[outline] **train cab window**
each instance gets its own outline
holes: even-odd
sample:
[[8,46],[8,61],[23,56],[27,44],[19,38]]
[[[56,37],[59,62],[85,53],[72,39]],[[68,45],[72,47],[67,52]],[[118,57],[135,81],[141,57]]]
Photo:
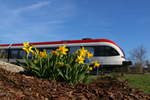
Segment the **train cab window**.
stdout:
[[94,56],[105,56],[105,52],[104,54],[105,51],[103,46],[95,46],[94,49]]
[[105,48],[105,55],[108,56],[116,56],[120,54],[113,48],[108,46],[107,46]]
[[120,54],[113,48],[109,46],[95,46],[94,52],[94,56],[116,56]]

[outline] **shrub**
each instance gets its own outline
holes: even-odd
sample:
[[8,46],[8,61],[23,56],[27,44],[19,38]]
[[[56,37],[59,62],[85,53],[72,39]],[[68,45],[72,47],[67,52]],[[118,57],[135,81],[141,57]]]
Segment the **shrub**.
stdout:
[[[87,81],[86,80],[89,74],[89,71],[93,69],[93,67],[96,67],[99,67],[100,65],[97,61],[93,62],[88,62],[90,63],[85,63],[85,59],[88,59],[93,56],[89,51],[84,49],[84,47],[83,47],[72,54],[68,53],[68,48],[67,50],[66,46],[61,46],[55,50],[52,51],[48,53],[47,52],[46,50],[40,51],[38,49],[34,48],[34,51],[32,46],[28,43],[24,43],[24,47],[23,50],[25,50],[27,54],[26,55],[24,58],[26,65],[24,68],[28,71],[30,72],[37,77],[42,78],[51,79],[49,80],[63,81],[74,84],[75,83]],[[91,63],[95,66],[90,66]]]

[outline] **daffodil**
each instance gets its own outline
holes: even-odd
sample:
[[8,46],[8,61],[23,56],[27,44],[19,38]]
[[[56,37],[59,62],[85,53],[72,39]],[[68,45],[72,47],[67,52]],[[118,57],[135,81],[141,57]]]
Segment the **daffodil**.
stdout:
[[77,56],[76,62],[80,63],[78,64],[83,64],[85,59],[81,56]]
[[96,64],[93,66],[98,67],[101,65],[99,63],[94,63]]
[[59,56],[59,53],[56,51],[51,51],[51,54],[58,56]]
[[78,51],[86,53],[89,51],[83,48],[85,47],[83,47]]
[[23,43],[24,48],[25,47],[29,47],[30,46],[29,42],[24,42],[26,43]]
[[85,57],[86,53],[87,55],[88,50],[84,49],[84,48],[83,46],[80,50],[79,48],[79,55]]
[[31,49],[34,48],[28,43],[23,43],[24,47],[23,50],[27,52],[29,55],[30,52],[33,53],[35,52]]
[[39,52],[39,55],[42,57],[46,58],[47,57],[47,53],[45,49],[43,52]]
[[86,53],[85,52],[81,52],[80,51],[79,56],[85,57],[86,55]]
[[30,52],[34,54],[34,50],[32,48],[34,47],[30,46],[29,49]]
[[100,63],[97,62],[99,61],[96,61],[92,62],[93,66],[96,67],[100,67]]
[[22,49],[28,53],[30,53],[28,49],[26,48],[24,48]]
[[93,57],[93,54],[89,52],[87,52],[87,56],[88,58]]
[[68,50],[66,47],[67,46],[61,46],[55,51],[57,51],[61,54],[59,55],[66,55]]

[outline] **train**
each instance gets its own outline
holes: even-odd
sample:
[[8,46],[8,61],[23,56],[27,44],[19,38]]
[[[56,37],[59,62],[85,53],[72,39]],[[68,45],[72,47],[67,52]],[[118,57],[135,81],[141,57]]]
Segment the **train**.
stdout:
[[[111,40],[107,39],[99,39],[83,38],[85,39],[77,40],[68,40],[58,41],[40,42],[36,42],[30,43],[32,46],[40,50],[40,51],[45,50],[48,52],[54,50],[60,46],[61,46],[65,45],[69,50],[70,53],[74,52],[78,49],[82,47],[83,47],[88,50],[94,55],[90,60],[91,61],[95,61],[95,60],[99,62],[102,66],[109,66],[113,67],[120,66],[131,65],[131,61],[128,61],[125,57],[125,55],[122,49],[116,43]],[[23,47],[23,43],[16,43],[12,44],[0,44],[0,60],[12,63],[16,63],[16,61],[24,62],[23,61],[23,57],[25,56],[26,52],[22,49]]]

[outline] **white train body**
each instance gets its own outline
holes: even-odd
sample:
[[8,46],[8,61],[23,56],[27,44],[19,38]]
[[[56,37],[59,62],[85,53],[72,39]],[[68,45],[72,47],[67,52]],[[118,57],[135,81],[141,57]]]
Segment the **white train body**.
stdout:
[[[85,40],[78,40],[62,41],[48,42],[44,42],[30,43],[34,46],[32,47],[38,48],[42,50],[43,49],[47,49],[45,50],[50,51],[60,46],[65,45],[69,48],[70,52],[73,52],[81,47],[85,47],[84,48],[89,50],[92,54],[93,52],[94,57],[93,57],[89,60],[93,61],[97,60],[98,61],[102,64],[100,65],[113,66],[121,66],[125,64],[130,64],[125,58],[125,56],[122,50],[117,44],[110,40],[104,39],[87,39]],[[24,51],[22,50],[23,46],[23,44],[21,43],[19,44],[1,44],[0,47],[0,53],[2,53],[2,55],[6,53],[7,57],[0,57],[1,60],[3,60],[11,62],[15,62],[17,60],[23,61],[22,57],[23,57],[25,53],[23,53]],[[1,52],[4,51],[5,51],[5,53]],[[18,56],[21,55],[21,57]],[[9,54],[9,58],[8,56]]]

